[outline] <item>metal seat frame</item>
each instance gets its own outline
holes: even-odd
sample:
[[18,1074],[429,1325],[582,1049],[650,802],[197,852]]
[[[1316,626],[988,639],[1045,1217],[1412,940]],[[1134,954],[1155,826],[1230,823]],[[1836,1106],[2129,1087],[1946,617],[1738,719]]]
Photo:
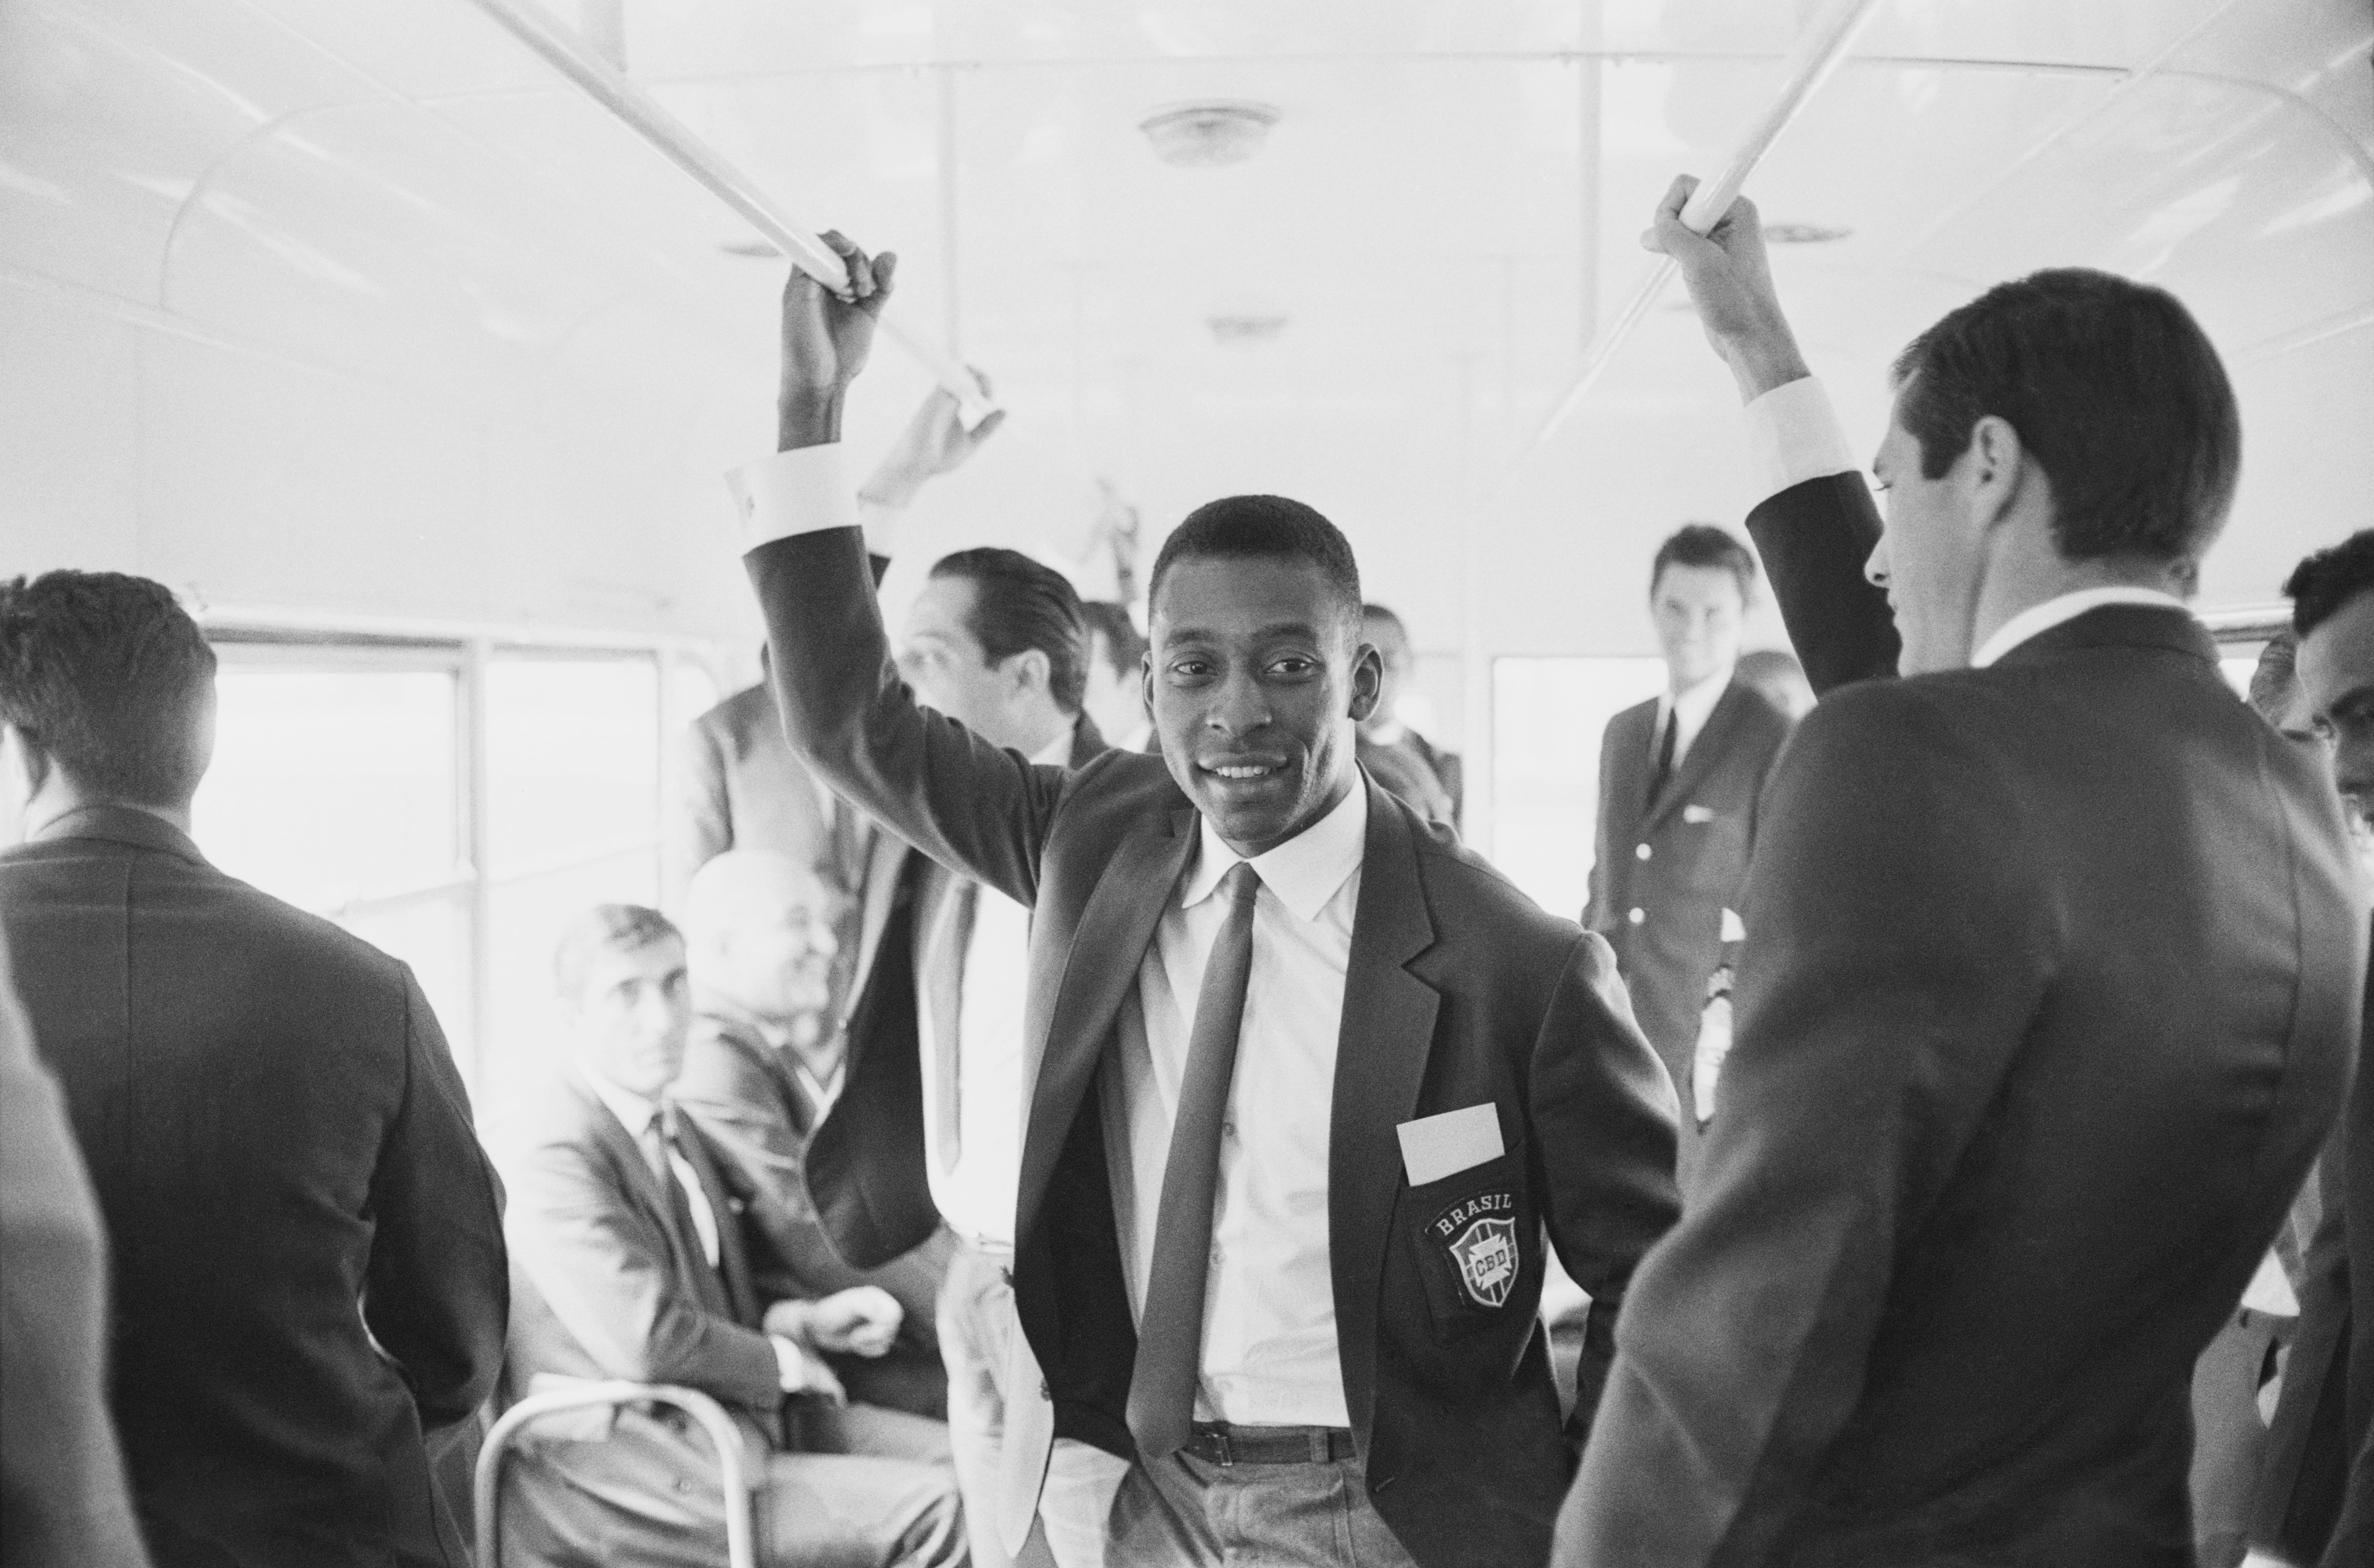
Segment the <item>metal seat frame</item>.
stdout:
[[741,1431],[723,1407],[708,1394],[678,1386],[640,1384],[622,1380],[598,1382],[534,1394],[515,1404],[494,1423],[485,1438],[474,1476],[476,1557],[480,1568],[499,1568],[499,1511],[502,1467],[513,1440],[526,1428],[544,1417],[588,1408],[646,1404],[673,1407],[690,1416],[708,1434],[718,1456],[723,1493],[728,1568],[758,1568],[753,1528],[753,1480],[746,1461]]

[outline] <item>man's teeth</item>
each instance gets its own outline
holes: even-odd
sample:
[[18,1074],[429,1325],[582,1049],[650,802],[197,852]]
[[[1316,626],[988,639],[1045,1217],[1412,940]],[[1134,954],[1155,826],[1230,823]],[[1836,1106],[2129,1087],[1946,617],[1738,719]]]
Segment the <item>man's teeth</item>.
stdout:
[[1274,767],[1264,765],[1240,765],[1216,766],[1209,770],[1224,778],[1240,779],[1263,777],[1274,771]]

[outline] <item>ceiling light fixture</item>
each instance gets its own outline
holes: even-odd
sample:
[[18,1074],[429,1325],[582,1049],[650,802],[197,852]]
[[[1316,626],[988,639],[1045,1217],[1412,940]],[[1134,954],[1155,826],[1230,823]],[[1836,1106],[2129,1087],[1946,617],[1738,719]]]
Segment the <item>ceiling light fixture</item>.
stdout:
[[1158,158],[1173,167],[1194,168],[1218,167],[1243,161],[1261,150],[1270,130],[1281,117],[1276,107],[1251,100],[1218,99],[1160,106],[1138,123]]
[[1814,244],[1833,242],[1851,237],[1854,231],[1852,228],[1789,221],[1774,221],[1762,224],[1762,235],[1768,242],[1777,244]]
[[1289,318],[1283,314],[1234,313],[1211,315],[1206,321],[1216,343],[1225,346],[1240,346],[1271,342],[1280,335]]

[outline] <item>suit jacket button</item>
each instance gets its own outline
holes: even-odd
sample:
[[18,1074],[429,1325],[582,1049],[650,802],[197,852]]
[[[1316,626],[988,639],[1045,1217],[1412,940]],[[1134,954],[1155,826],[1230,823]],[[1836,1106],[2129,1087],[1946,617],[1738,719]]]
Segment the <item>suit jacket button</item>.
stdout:
[[1641,924],[1645,919],[1645,912],[1642,908],[1636,907],[1628,910],[1627,918],[1630,924],[1637,926]]
[[1651,860],[1653,851],[1651,844],[1643,842],[1636,847],[1636,856],[1639,860],[1646,861]]

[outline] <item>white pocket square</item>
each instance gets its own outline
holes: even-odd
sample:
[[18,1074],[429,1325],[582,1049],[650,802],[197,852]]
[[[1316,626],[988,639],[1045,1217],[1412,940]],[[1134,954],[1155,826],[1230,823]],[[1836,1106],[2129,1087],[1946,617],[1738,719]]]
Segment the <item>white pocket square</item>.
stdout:
[[1710,808],[1698,804],[1686,804],[1683,809],[1682,816],[1685,823],[1694,825],[1703,825],[1712,821],[1717,813]]
[[1739,915],[1729,907],[1722,910],[1719,940],[1723,942],[1743,942],[1746,934],[1744,922]]

